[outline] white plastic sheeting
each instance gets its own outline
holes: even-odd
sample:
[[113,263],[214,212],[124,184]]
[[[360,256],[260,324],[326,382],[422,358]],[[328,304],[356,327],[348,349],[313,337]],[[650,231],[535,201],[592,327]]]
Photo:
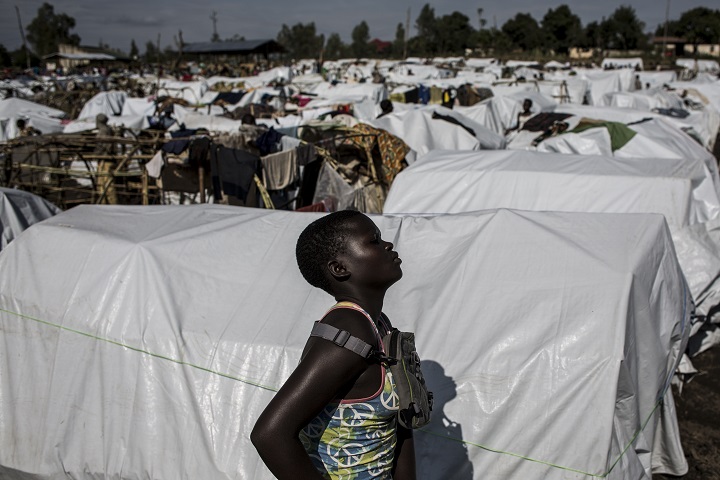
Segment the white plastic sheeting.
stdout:
[[567,103],[582,104],[589,88],[589,81],[573,77],[569,77],[558,80],[549,80],[537,82],[538,89],[543,94],[556,100],[557,103]]
[[[505,139],[499,134],[453,110],[438,106],[429,106],[424,108],[391,113],[378,119],[366,122],[374,127],[385,130],[401,139],[416,152],[421,155],[436,149],[461,150],[496,149],[505,148]],[[474,135],[461,126],[442,119],[433,119],[433,111],[445,116],[452,117],[473,131]]]
[[317,85],[310,93],[314,93],[321,99],[336,100],[336,103],[346,102],[349,103],[358,102],[368,98],[376,103],[378,103],[389,96],[385,85],[370,83],[339,84],[334,85],[328,82],[324,82]]
[[156,110],[156,104],[153,98],[149,97],[143,98],[136,98],[130,97],[125,99],[121,115],[126,116],[150,116],[154,114]]
[[602,68],[638,68],[638,66],[641,71],[643,68],[643,62],[642,58],[638,57],[626,58],[615,58],[609,57],[603,59],[601,65]]
[[[715,226],[719,221],[718,197],[702,163],[675,159],[613,158],[590,155],[569,155],[565,148],[579,149],[588,147],[580,140],[586,140],[596,147],[605,144],[609,149],[609,137],[606,129],[590,129],[580,134],[563,135],[554,138],[545,148],[551,147],[564,154],[514,151],[498,152],[434,152],[420,159],[396,177],[384,205],[384,213],[434,214],[467,212],[495,208],[514,208],[532,210],[591,212],[652,212],[665,214],[677,246],[677,254],[700,315],[707,315],[720,301],[720,236],[708,234],[708,220]],[[701,185],[703,192],[686,190],[687,185]],[[590,136],[605,135],[607,139],[604,143]],[[705,212],[692,220],[694,210]],[[703,180],[689,178],[696,175],[704,176]],[[704,344],[706,348],[712,342],[710,338]]]
[[499,135],[505,135],[506,130],[517,125],[517,121],[518,115],[522,110],[519,102],[511,98],[502,96],[495,96],[471,106],[457,106],[453,109]]
[[182,99],[193,105],[200,104],[209,87],[207,82],[203,80],[201,81],[182,82],[178,81],[164,79],[159,82],[160,87],[157,93],[158,96],[167,96]]
[[0,251],[4,248],[12,241],[23,231],[32,225],[51,217],[61,212],[59,208],[50,202],[36,195],[24,191],[0,187]]
[[103,114],[108,117],[119,116],[123,113],[123,106],[128,96],[127,93],[119,91],[111,91],[107,92],[100,92],[87,101],[83,107],[77,118],[80,119],[95,119],[98,114]]
[[546,139],[537,146],[537,151],[542,152],[551,152],[567,154],[594,155],[598,155],[610,157],[613,156],[611,145],[611,139],[607,129],[603,128],[593,128],[577,133],[567,133]]
[[518,115],[522,110],[522,105],[525,99],[530,99],[532,103],[531,112],[536,113],[543,111],[552,111],[557,104],[551,99],[540,93],[529,91],[524,91],[501,95],[497,95],[471,106],[455,106],[453,110],[458,112],[494,132],[500,135],[505,135],[506,130],[517,126]]
[[[627,143],[613,152],[611,148],[611,138],[606,128],[593,128],[577,133],[568,132],[543,140],[537,147],[537,151],[613,156],[620,158],[673,158],[678,160],[678,164],[688,164],[698,166],[704,170],[706,175],[720,195],[720,180],[716,158],[687,134],[673,126],[665,117],[650,117],[640,122],[633,123],[627,127],[636,133]],[[528,133],[511,142],[508,148],[532,150],[532,146],[525,144],[539,135],[539,132]],[[575,116],[564,120],[574,127],[582,118]]]
[[685,118],[679,118],[663,115],[653,112],[627,108],[608,107],[567,104],[560,104],[554,110],[559,113],[566,113],[593,119],[626,123],[636,122],[648,118],[663,118],[679,129],[693,133],[706,148],[712,149],[720,124],[720,116],[716,111],[707,109],[700,111],[691,111],[689,116]]
[[412,214],[455,213],[494,208],[511,208],[531,210],[625,213],[662,213],[673,227],[704,222],[720,215],[720,200],[711,180],[700,163],[692,164],[666,158],[617,158],[589,155],[575,155],[512,150],[498,151],[466,152],[434,151],[418,159],[415,163],[398,174],[393,182],[385,203],[384,212],[392,214]]
[[[135,131],[139,131],[149,127],[149,122],[146,116],[136,115],[131,115],[127,116],[108,117],[108,125],[118,128],[126,128]],[[86,118],[82,119],[74,120],[65,124],[62,131],[63,133],[68,134],[89,131],[97,128],[97,122],[95,118]]]
[[[272,478],[249,443],[248,435],[260,412],[297,363],[313,322],[333,303],[328,295],[306,284],[295,267],[294,246],[298,233],[319,215],[213,206],[137,208],[80,206],[32,228],[0,254],[0,474],[7,479],[191,478],[264,480]],[[684,474],[687,468],[679,441],[669,382],[687,340],[689,300],[665,222],[659,215],[611,215],[501,211],[431,218],[373,217],[386,238],[392,241],[403,258],[405,277],[389,291],[384,310],[399,328],[416,332],[426,377],[436,399],[432,424],[415,434],[419,479],[526,478],[589,480],[595,477],[650,480],[651,471]]]
[[697,70],[701,72],[716,72],[720,71],[720,64],[715,60],[708,60],[696,59],[684,58],[682,59],[676,59],[676,65],[677,65],[690,70]]
[[7,98],[0,101],[0,141],[6,141],[15,138],[19,133],[16,126],[16,121],[21,118],[26,120],[30,126],[35,128],[44,134],[61,132],[63,129],[61,119],[66,116],[65,112],[30,101],[18,98]]
[[658,117],[642,122],[634,123],[628,127],[637,133],[627,144],[614,152],[616,157],[638,157],[651,158],[655,157],[674,158],[690,164],[699,163],[703,165],[709,178],[711,178],[718,192],[720,192],[720,179],[717,162],[713,154],[704,148],[688,135],[676,128],[664,117]]

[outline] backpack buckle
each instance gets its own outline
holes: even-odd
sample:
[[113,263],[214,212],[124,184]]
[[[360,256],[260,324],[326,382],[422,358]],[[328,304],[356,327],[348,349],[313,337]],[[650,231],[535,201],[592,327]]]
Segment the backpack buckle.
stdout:
[[396,358],[390,357],[384,354],[381,351],[377,350],[373,352],[373,358],[385,366],[388,366],[397,364],[398,360]]
[[335,344],[341,347],[344,347],[347,342],[351,336],[351,335],[348,331],[344,330],[338,330],[337,334],[335,336],[332,340]]

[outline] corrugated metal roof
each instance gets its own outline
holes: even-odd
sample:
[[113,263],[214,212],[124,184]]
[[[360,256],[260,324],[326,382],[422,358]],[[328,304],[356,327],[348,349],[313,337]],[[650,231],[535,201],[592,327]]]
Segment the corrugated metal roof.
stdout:
[[116,60],[116,57],[108,54],[98,53],[54,53],[43,57],[46,59],[58,58],[74,60],[106,60],[111,61]]
[[241,54],[258,53],[267,53],[284,52],[285,50],[282,46],[272,39],[261,39],[257,40],[232,41],[214,42],[208,42],[187,44],[183,46],[183,52],[188,53],[237,53]]

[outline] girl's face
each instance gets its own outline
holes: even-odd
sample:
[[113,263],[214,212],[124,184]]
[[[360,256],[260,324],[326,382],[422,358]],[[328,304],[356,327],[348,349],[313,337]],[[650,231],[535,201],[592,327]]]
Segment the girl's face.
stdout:
[[376,225],[366,215],[359,215],[349,220],[350,235],[346,245],[346,250],[341,256],[351,274],[350,280],[354,283],[371,287],[387,288],[399,280],[402,276],[401,261],[397,252],[393,251],[393,244],[382,240],[380,232]]

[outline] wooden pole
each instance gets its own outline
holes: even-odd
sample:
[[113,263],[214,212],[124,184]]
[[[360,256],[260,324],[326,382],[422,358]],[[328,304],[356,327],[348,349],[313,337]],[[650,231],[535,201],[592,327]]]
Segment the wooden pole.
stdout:
[[30,70],[31,68],[31,64],[29,50],[27,46],[26,38],[22,24],[19,9],[15,4],[15,8],[19,27],[21,34],[24,49],[26,56],[27,69]]
[[199,166],[198,175],[199,184],[200,198],[200,203],[206,203],[206,198],[205,185],[204,187],[205,181],[205,171],[204,167],[201,165]]
[[666,49],[668,32],[669,16],[670,4],[670,0],[667,0],[666,5],[666,10],[664,30],[664,34],[662,48],[662,54],[661,52],[662,57],[661,62],[665,64]]
[[147,205],[149,204],[148,181],[148,173],[147,171],[144,167],[142,170],[142,205]]
[[409,35],[410,17],[411,11],[409,6],[408,8],[406,18],[406,22],[404,39],[403,46],[403,60],[408,58],[407,57],[407,47]]
[[134,154],[140,149],[140,146],[137,146],[128,154],[123,159],[110,173],[110,174],[104,183],[101,195],[97,203],[99,204],[103,202],[107,195],[108,190],[114,181],[115,174],[125,167],[126,164],[132,159]]

